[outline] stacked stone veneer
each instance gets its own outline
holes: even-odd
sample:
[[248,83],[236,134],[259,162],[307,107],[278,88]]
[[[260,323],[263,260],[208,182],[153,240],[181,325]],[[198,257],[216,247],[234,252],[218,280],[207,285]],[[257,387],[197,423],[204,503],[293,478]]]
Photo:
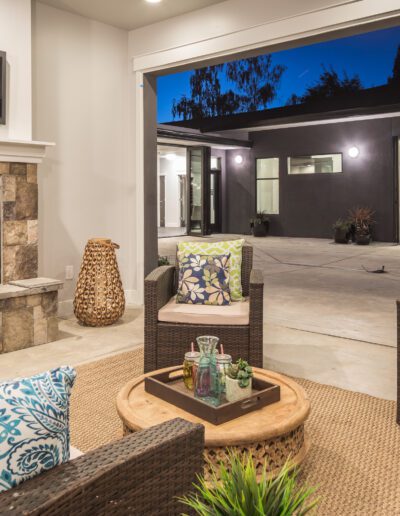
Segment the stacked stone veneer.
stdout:
[[13,351],[52,341],[58,339],[58,322],[57,318],[58,290],[62,285],[61,281],[37,278],[38,270],[38,199],[37,164],[0,162],[0,200],[1,228],[1,271],[2,279],[0,287],[0,353]]
[[10,283],[10,281],[37,277],[38,267],[38,199],[37,164],[15,163],[0,163],[0,187],[2,202],[2,284]]

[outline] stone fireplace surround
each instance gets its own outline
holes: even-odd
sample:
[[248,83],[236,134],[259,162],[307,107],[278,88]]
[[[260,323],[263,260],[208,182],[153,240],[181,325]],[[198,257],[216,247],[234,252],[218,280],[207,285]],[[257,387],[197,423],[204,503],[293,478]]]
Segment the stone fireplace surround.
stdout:
[[58,336],[58,321],[57,317],[58,299],[58,291],[63,285],[62,281],[45,278],[38,278],[38,201],[37,164],[41,162],[47,146],[52,145],[44,142],[30,142],[6,140],[0,141],[0,209],[1,231],[1,273],[0,296],[0,353],[13,351],[57,340]]

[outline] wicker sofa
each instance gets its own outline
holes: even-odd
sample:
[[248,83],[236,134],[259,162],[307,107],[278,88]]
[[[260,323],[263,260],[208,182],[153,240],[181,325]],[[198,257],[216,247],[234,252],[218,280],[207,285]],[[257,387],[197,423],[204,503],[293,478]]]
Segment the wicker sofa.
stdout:
[[[261,271],[253,269],[253,247],[244,244],[242,254],[242,283],[243,295],[248,298],[247,305],[247,320],[245,324],[241,323],[238,317],[232,315],[231,322],[227,322],[226,317],[222,324],[167,322],[159,319],[159,311],[168,304],[172,306],[172,298],[177,290],[178,263],[173,266],[162,266],[157,268],[145,278],[145,326],[144,367],[146,372],[175,365],[181,363],[185,352],[190,348],[190,343],[195,340],[197,336],[206,334],[218,336],[225,347],[225,351],[232,355],[234,360],[240,357],[249,361],[253,366],[263,367],[263,279]],[[223,311],[227,307],[221,307]]]
[[175,497],[180,496],[191,490],[196,474],[201,472],[203,467],[204,427],[190,423],[181,419],[175,419],[146,430],[132,434],[110,444],[101,447],[78,458],[39,475],[0,495],[0,515],[11,515],[81,516],[116,515],[179,515],[184,508]]

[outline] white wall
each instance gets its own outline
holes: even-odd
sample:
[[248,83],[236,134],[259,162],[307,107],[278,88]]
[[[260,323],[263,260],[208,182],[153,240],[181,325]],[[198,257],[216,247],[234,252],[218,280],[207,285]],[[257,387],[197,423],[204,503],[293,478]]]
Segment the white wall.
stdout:
[[0,139],[30,140],[32,129],[31,71],[31,0],[0,0],[0,50],[7,52],[7,113],[6,125],[0,125]]
[[[128,165],[129,132],[128,95],[128,32],[37,3],[33,13],[34,93],[34,139],[56,141],[56,147],[49,149],[45,160],[39,167],[40,274],[64,280],[65,265],[73,265],[77,277],[85,244],[90,237],[109,237],[122,246],[117,253],[124,286],[130,296],[133,285],[132,249],[134,245],[134,189],[133,174],[129,174]],[[75,281],[66,281],[61,300],[72,300],[74,293]]]
[[168,160],[164,158],[159,158],[159,174],[165,176],[165,227],[180,227],[180,203],[179,198],[180,196],[179,175],[186,175],[186,161],[185,157],[178,156],[173,160]]

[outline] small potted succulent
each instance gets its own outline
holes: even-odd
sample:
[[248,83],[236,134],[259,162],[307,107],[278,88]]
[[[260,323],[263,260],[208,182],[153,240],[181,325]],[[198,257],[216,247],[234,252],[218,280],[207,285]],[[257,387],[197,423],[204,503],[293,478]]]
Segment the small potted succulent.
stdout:
[[351,222],[354,228],[355,236],[355,242],[359,245],[367,245],[371,242],[372,236],[372,228],[375,222],[373,218],[375,212],[371,208],[367,207],[357,207],[352,209],[349,213]]
[[255,237],[264,237],[268,234],[269,226],[269,218],[265,212],[257,212],[256,216],[250,219],[250,226]]
[[252,382],[253,372],[251,366],[245,361],[239,358],[238,361],[230,366],[226,375],[225,381],[226,385],[226,395],[227,401],[232,402],[251,396],[252,390]]
[[334,235],[334,239],[335,243],[346,244],[348,243],[351,237],[351,222],[339,218],[333,225]]

